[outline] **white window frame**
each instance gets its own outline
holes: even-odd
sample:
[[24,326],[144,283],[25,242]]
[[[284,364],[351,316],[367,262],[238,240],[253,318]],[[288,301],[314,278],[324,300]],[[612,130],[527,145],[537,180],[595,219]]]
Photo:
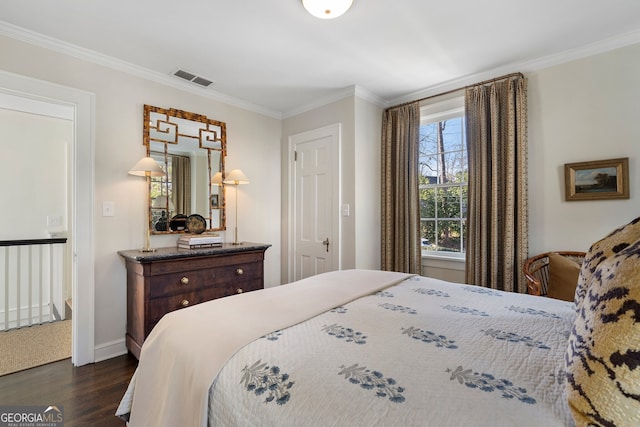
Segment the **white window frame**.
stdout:
[[[459,117],[464,114],[464,96],[456,96],[456,97],[426,105],[421,106],[420,111],[420,121],[421,125],[435,122],[445,120],[449,118]],[[436,260],[446,260],[465,261],[466,252],[431,251],[422,249],[422,258],[428,258]]]

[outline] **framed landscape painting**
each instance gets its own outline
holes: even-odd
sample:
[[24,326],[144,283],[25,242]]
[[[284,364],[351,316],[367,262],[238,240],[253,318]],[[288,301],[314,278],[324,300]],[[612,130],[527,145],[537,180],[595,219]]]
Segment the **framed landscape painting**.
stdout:
[[619,199],[629,199],[628,168],[628,158],[613,159],[565,164],[565,197],[567,201],[586,200]]

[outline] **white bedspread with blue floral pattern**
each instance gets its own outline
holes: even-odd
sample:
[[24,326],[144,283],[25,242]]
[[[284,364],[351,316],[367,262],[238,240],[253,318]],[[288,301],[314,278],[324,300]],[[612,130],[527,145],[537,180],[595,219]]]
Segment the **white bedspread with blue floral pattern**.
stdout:
[[574,315],[574,304],[547,298],[503,292],[473,286],[456,284],[423,277],[413,277],[395,286],[336,308],[297,325],[271,333],[242,348],[222,369],[210,390],[209,426],[510,426],[572,426],[573,422],[563,394],[564,385],[563,358]]

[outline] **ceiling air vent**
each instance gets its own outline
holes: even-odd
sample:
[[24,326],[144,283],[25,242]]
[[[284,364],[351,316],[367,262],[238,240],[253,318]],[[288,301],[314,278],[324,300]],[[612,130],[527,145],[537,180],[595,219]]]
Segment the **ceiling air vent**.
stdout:
[[173,73],[173,75],[182,79],[186,80],[204,87],[208,87],[213,83],[212,81],[196,75],[191,73],[184,70],[179,69]]

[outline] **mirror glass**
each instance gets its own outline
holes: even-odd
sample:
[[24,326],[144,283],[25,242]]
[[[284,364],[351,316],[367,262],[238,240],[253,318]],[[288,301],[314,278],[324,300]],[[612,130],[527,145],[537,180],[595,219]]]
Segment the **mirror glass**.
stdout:
[[186,231],[186,218],[192,215],[200,216],[205,219],[207,231],[225,230],[225,201],[223,188],[213,183],[212,178],[218,172],[224,173],[224,160],[226,153],[226,124],[197,114],[175,109],[165,109],[144,105],[144,143],[147,148],[147,155],[155,159],[165,172],[164,176],[151,178],[149,207],[150,213],[150,229],[152,234],[181,233]]

